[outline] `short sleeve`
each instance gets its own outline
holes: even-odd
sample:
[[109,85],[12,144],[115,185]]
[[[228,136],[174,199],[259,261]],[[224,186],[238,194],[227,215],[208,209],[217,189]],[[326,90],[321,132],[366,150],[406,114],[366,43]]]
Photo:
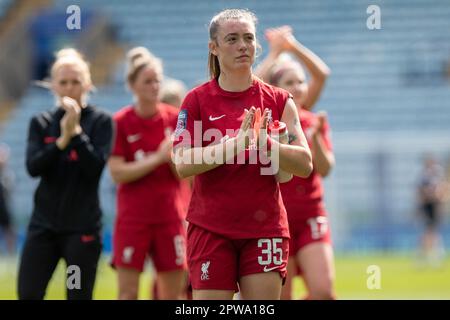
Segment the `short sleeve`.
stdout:
[[172,130],[175,130],[177,124],[178,118],[178,113],[176,112],[172,112],[169,114],[168,125]]
[[293,96],[287,91],[283,89],[277,88],[278,89],[275,94],[275,98],[277,106],[279,111],[280,118],[280,120],[283,115],[284,110],[288,99],[293,98]]
[[[198,122],[201,121],[199,109],[199,105],[197,97],[195,91],[190,91],[185,98],[179,111],[176,125],[174,135],[174,141],[173,146],[174,148],[183,147],[191,147],[195,146],[202,147],[201,138],[202,132],[200,131],[201,127]],[[198,126],[197,130],[194,129]],[[196,137],[194,133],[197,135]]]

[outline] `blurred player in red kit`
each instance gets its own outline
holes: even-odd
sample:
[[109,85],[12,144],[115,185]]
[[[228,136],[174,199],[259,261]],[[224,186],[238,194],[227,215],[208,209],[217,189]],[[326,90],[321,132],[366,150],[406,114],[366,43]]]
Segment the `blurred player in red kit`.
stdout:
[[[167,79],[163,84],[161,90],[161,102],[168,104],[177,108],[180,108],[183,100],[186,94],[186,87],[182,81],[174,79]],[[181,191],[184,207],[185,214],[188,208],[191,196],[191,191],[193,179],[189,178],[187,179],[183,179],[180,181],[181,185]]]
[[[175,107],[180,108],[183,100],[187,92],[186,86],[182,81],[174,79],[166,78],[162,84],[160,95],[160,100],[164,103]],[[183,206],[183,223],[187,229],[187,223],[185,220],[191,197],[192,191],[192,185],[193,181],[192,176],[188,178],[180,180],[180,190]],[[159,300],[159,296],[156,281],[153,281],[150,293],[153,300]],[[183,298],[190,300],[192,299],[192,292],[189,288],[189,282],[187,281],[185,291]]]
[[135,97],[135,102],[117,112],[114,117],[116,128],[116,136],[112,155],[108,163],[112,177],[118,185],[117,202],[118,214],[115,222],[112,265],[117,269],[119,286],[119,299],[138,299],[139,275],[143,270],[147,256],[151,257],[157,273],[156,280],[160,299],[180,299],[186,279],[185,230],[182,223],[183,207],[180,191],[180,183],[170,158],[172,145],[170,135],[176,125],[177,117],[177,109],[159,101],[159,92],[163,74],[162,62],[142,46],[131,50],[128,54],[128,64],[127,83]]
[[[293,35],[290,26],[285,26],[266,30],[266,37],[269,42],[270,50],[268,57],[259,65],[257,73],[271,84],[289,91],[293,96],[299,114],[301,125],[304,131],[312,153],[314,171],[307,179],[295,177],[287,183],[280,185],[283,199],[288,215],[291,238],[287,280],[282,293],[282,299],[291,299],[292,285],[292,280],[296,273],[300,270],[308,292],[308,299],[334,299],[335,295],[333,287],[334,277],[334,271],[333,252],[326,210],[323,200],[324,192],[322,184],[322,178],[328,175],[334,165],[334,158],[326,114],[322,113],[315,114],[310,112],[322,92],[329,70],[325,63],[316,55],[297,41]],[[306,66],[311,76],[310,81],[306,82],[305,72],[300,64],[287,56],[286,52],[291,54]]]

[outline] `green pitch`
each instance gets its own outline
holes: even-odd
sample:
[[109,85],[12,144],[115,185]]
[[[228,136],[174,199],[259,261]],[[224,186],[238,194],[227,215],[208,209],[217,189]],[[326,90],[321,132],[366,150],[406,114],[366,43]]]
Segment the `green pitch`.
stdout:
[[[441,268],[435,269],[430,267],[424,268],[419,268],[412,257],[393,255],[367,255],[361,256],[337,255],[336,264],[336,291],[339,299],[450,299],[450,258],[447,259]],[[98,274],[94,295],[94,299],[115,299],[117,295],[116,273],[108,265],[108,258],[104,257],[99,265]],[[17,258],[6,258],[0,255],[0,300],[9,299],[16,299],[16,290]],[[61,262],[48,288],[46,299],[65,299],[65,283],[64,264]],[[151,270],[141,276],[140,299],[147,299],[151,297],[150,288],[152,281]],[[367,285],[368,279],[372,274],[367,273],[368,267],[372,265],[378,266],[380,273],[380,288],[368,289]],[[304,287],[300,279],[297,279],[294,284],[296,294],[299,298],[305,295]]]

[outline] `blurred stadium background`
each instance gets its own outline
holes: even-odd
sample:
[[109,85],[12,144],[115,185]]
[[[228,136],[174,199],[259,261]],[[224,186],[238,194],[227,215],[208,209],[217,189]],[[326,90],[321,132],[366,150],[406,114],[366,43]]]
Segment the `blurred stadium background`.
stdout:
[[[33,195],[37,182],[25,173],[24,158],[28,123],[31,116],[50,107],[53,100],[50,92],[32,83],[46,76],[55,51],[65,46],[75,46],[83,52],[91,63],[94,82],[98,90],[90,96],[92,103],[113,112],[132,100],[124,85],[124,52],[134,46],[143,45],[164,60],[165,75],[184,81],[189,88],[207,79],[207,26],[213,14],[225,8],[236,7],[251,9],[259,18],[258,36],[263,47],[262,59],[268,52],[262,33],[266,28],[285,24],[292,25],[297,39],[320,56],[330,67],[332,72],[324,92],[315,110],[327,110],[331,122],[337,164],[331,176],[325,180],[326,196],[337,260],[337,295],[344,298],[450,298],[450,274],[447,268],[436,271],[419,271],[414,268],[414,253],[418,244],[421,228],[417,215],[416,189],[424,153],[433,153],[450,173],[450,2],[446,0],[397,0],[393,1],[343,0],[292,1],[286,0],[231,1],[141,0],[128,1],[122,0],[56,1],[0,0],[0,140],[12,148],[9,169],[14,175],[12,206],[20,247],[31,211]],[[97,285],[96,298],[115,298],[115,278],[107,264],[107,256],[111,249],[111,233],[115,212],[115,188],[106,170],[101,185],[102,206],[104,210],[104,234],[105,256]],[[16,258],[0,256],[0,299],[15,298],[14,278]],[[372,293],[366,287],[366,267],[372,264],[381,265],[383,289]],[[369,30],[366,25],[368,5],[378,5],[381,10],[381,30]],[[71,5],[78,5],[81,10],[81,30],[68,30],[66,9]],[[445,245],[450,248],[450,227],[448,213],[442,229]],[[49,298],[63,298],[62,287],[49,292]]]

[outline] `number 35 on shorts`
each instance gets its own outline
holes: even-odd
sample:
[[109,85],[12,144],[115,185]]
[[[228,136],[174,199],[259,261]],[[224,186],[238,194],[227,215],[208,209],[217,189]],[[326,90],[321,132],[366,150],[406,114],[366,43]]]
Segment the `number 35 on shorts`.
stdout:
[[[283,240],[282,238],[268,238],[266,239],[258,239],[258,248],[261,248],[261,255],[257,257],[259,265],[263,266],[267,266],[273,263],[276,267],[282,265],[283,261],[283,250],[282,246]],[[270,271],[265,268],[264,271]]]

